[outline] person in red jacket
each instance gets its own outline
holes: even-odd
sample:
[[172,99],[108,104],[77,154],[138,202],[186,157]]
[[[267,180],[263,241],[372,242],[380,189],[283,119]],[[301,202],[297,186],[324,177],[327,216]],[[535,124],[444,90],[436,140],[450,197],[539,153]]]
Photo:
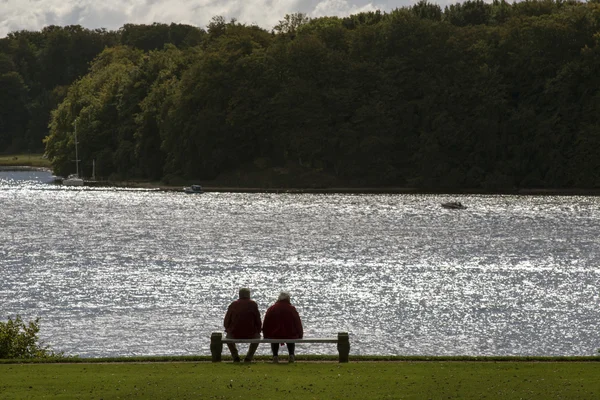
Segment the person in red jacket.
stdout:
[[[291,304],[289,292],[281,292],[276,303],[269,307],[265,315],[263,326],[263,333],[265,338],[274,339],[294,339],[303,337],[303,328],[300,317],[295,307]],[[292,363],[295,361],[295,343],[287,343],[289,355],[289,362]],[[271,347],[273,355],[273,362],[278,364],[278,355],[279,343],[271,343]]]
[[[256,302],[250,298],[250,289],[246,288],[239,288],[239,299],[231,303],[229,306],[224,319],[224,326],[227,338],[242,339],[249,339],[260,338],[261,326],[261,316]],[[251,343],[244,361],[250,363],[258,347],[258,343]],[[235,343],[227,343],[229,349],[232,355],[234,362],[240,362],[240,359],[237,347]]]

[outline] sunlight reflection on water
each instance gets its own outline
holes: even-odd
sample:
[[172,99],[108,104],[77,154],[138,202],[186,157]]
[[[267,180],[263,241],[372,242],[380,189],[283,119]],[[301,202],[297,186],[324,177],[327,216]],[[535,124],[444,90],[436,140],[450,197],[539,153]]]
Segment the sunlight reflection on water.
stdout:
[[[209,333],[220,330],[227,305],[236,297],[238,286],[250,286],[263,314],[281,289],[289,290],[303,320],[306,336],[329,336],[341,331],[351,332],[351,354],[466,355],[591,355],[600,347],[597,337],[600,261],[599,229],[600,201],[594,197],[506,196],[461,196],[467,211],[443,210],[439,204],[452,198],[440,195],[318,195],[207,193],[199,196],[173,192],[87,188],[68,188],[45,184],[45,177],[26,178],[13,172],[9,180],[0,173],[1,228],[0,233],[0,304],[2,315],[41,316],[42,338],[56,350],[83,356],[186,354],[209,354]],[[298,352],[336,354],[335,345],[302,345]],[[258,353],[268,354],[268,346],[261,346]]]

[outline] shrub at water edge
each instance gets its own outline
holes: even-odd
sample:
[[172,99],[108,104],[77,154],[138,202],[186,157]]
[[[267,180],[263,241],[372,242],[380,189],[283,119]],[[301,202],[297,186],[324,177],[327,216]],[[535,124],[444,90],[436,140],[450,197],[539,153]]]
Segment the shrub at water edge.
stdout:
[[34,320],[27,323],[26,324],[18,314],[14,319],[9,317],[7,322],[0,321],[0,359],[26,359],[63,357],[63,353],[55,353],[47,346],[42,346],[39,342],[38,334],[40,329],[39,324],[39,317]]

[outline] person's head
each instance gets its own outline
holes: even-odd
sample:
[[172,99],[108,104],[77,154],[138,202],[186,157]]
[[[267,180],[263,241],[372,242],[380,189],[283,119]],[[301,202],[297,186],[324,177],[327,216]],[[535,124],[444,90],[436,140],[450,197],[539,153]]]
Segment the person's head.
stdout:
[[290,301],[290,296],[289,292],[281,291],[278,297],[278,301]]
[[240,288],[239,291],[239,298],[242,299],[249,299],[250,297],[250,289],[248,288]]

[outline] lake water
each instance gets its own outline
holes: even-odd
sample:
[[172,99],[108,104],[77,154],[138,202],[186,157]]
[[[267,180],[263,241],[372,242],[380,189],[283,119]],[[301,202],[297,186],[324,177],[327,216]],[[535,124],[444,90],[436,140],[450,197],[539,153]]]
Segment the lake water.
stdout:
[[[228,304],[236,298],[239,286],[249,286],[262,314],[282,290],[289,290],[302,319],[307,337],[333,336],[339,331],[350,332],[351,354],[406,355],[594,355],[600,347],[599,328],[600,246],[600,197],[461,195],[466,210],[442,210],[440,203],[455,198],[442,195],[346,195],[215,193],[192,195],[176,192],[106,188],[66,188],[49,183],[50,173],[38,171],[0,171],[0,319],[19,314],[25,319],[41,318],[41,339],[55,350],[84,357],[146,355],[209,355],[210,332],[222,330],[222,320]],[[299,345],[298,353],[338,354],[334,345]],[[270,353],[264,344],[258,354]]]

